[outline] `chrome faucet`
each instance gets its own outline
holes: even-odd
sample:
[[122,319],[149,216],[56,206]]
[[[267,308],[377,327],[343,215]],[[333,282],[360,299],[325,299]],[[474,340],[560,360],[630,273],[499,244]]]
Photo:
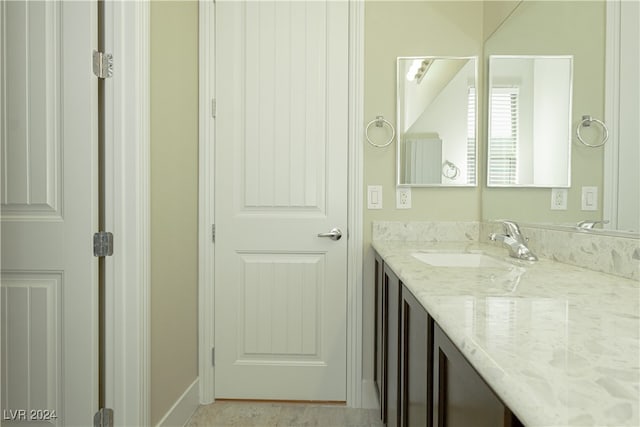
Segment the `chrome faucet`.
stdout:
[[584,220],[577,223],[577,227],[583,229],[593,229],[596,224],[608,224],[610,220]]
[[529,240],[523,237],[518,225],[514,222],[510,221],[502,221],[503,224],[504,234],[491,233],[488,238],[492,241],[498,241],[508,248],[510,256],[518,259],[530,261],[537,261],[538,259],[531,251],[525,243]]

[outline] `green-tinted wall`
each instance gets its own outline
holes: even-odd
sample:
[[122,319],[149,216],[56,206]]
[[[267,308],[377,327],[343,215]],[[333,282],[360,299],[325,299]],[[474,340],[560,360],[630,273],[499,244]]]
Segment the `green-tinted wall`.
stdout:
[[[574,224],[583,219],[600,219],[602,214],[603,166],[604,148],[588,148],[579,143],[575,135],[575,130],[583,115],[591,115],[602,120],[604,115],[605,27],[605,1],[524,1],[499,30],[487,41],[484,52],[487,60],[489,54],[558,55],[574,55],[573,78],[571,165],[571,187],[568,192],[568,210],[550,210],[551,190],[531,188],[485,188],[482,195],[483,203],[483,219],[511,218],[525,222],[568,223]],[[581,211],[581,186],[597,186],[599,190],[599,209],[595,211]]]
[[198,307],[197,303],[198,255],[197,229],[198,223],[198,6],[196,1],[153,1],[151,5],[150,26],[151,30],[151,288],[151,424],[156,425],[198,376]]
[[[151,108],[152,276],[151,421],[155,426],[197,376],[197,254],[198,38],[198,6],[196,1],[152,1],[151,6]],[[364,126],[379,114],[396,124],[396,57],[425,55],[484,56],[484,42],[497,53],[519,53],[512,50],[542,48],[539,38],[504,36],[523,25],[522,18],[539,34],[554,22],[573,17],[565,36],[583,43],[576,54],[573,109],[575,122],[583,113],[603,117],[604,34],[604,2],[526,2],[511,14],[518,1],[497,2],[459,1],[366,1],[365,8]],[[486,189],[484,175],[486,128],[482,93],[488,66],[481,61],[479,68],[479,160],[477,188],[413,188],[411,210],[395,209],[396,144],[380,149],[364,144],[363,209],[364,258],[363,345],[364,379],[371,379],[373,372],[373,260],[371,248],[371,223],[375,220],[400,220],[476,221],[509,216],[522,220],[566,222],[574,215],[579,185],[602,185],[602,153],[573,145],[572,186],[569,202],[571,212],[549,213],[550,189]],[[383,210],[367,210],[367,185],[383,185]],[[571,53],[559,43],[550,43],[560,50],[543,53]],[[567,9],[560,14],[549,9],[553,3]],[[573,33],[579,30],[587,32],[587,40]],[[511,45],[500,45],[502,39],[510,40]]]
[[[365,7],[364,126],[378,115],[382,115],[395,125],[396,119],[396,57],[401,56],[445,55],[458,56],[481,56],[483,41],[482,3],[475,1],[466,2],[452,1],[445,2],[415,1],[367,1]],[[396,168],[396,141],[385,148],[374,148],[365,142],[364,148],[363,207],[364,269],[363,334],[364,360],[363,370],[367,379],[373,378],[373,318],[374,300],[373,287],[373,252],[371,248],[371,225],[374,220],[421,221],[433,220],[444,221],[477,221],[480,216],[480,188],[413,188],[412,193],[412,208],[407,210],[396,210],[395,190]],[[367,210],[367,185],[383,185],[383,210]]]

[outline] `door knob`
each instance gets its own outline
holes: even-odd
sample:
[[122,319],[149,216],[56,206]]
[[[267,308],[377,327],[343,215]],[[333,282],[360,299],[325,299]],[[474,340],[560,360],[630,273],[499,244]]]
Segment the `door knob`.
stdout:
[[335,241],[339,240],[342,236],[342,231],[338,228],[333,228],[330,232],[326,233],[320,233],[316,235],[319,237],[327,237]]

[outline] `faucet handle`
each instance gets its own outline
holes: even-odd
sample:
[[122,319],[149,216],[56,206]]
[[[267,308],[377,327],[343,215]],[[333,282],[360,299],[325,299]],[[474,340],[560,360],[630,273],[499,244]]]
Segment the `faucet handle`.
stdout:
[[608,224],[610,220],[584,220],[577,223],[577,227],[584,229],[593,229],[596,224]]
[[505,234],[515,238],[521,238],[521,232],[519,228],[518,224],[513,221],[507,220],[503,220],[505,221],[502,221]]

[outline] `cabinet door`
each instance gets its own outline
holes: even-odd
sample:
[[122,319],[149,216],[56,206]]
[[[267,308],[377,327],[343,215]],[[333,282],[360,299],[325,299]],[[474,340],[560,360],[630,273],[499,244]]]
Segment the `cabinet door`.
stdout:
[[375,308],[374,333],[375,338],[374,347],[374,380],[380,404],[380,412],[381,419],[385,419],[385,414],[383,404],[383,391],[384,387],[383,378],[383,367],[385,363],[383,356],[385,344],[383,339],[384,331],[383,301],[384,285],[383,262],[380,256],[376,252],[375,259],[375,284],[374,288]]
[[479,375],[444,333],[436,323],[434,330],[434,392],[434,424],[438,427],[493,427],[507,425],[506,421],[511,414]]
[[402,365],[401,373],[402,381],[402,425],[413,427],[432,427],[433,389],[433,321],[422,306],[409,290],[403,286],[402,295]]
[[382,420],[390,427],[400,426],[400,377],[399,373],[400,363],[400,310],[401,284],[397,276],[385,265],[384,268],[384,295],[383,293],[385,326],[384,328],[386,340],[384,359],[386,363],[384,363],[383,381],[384,385],[383,396],[383,404],[386,409],[383,413],[387,416]]

